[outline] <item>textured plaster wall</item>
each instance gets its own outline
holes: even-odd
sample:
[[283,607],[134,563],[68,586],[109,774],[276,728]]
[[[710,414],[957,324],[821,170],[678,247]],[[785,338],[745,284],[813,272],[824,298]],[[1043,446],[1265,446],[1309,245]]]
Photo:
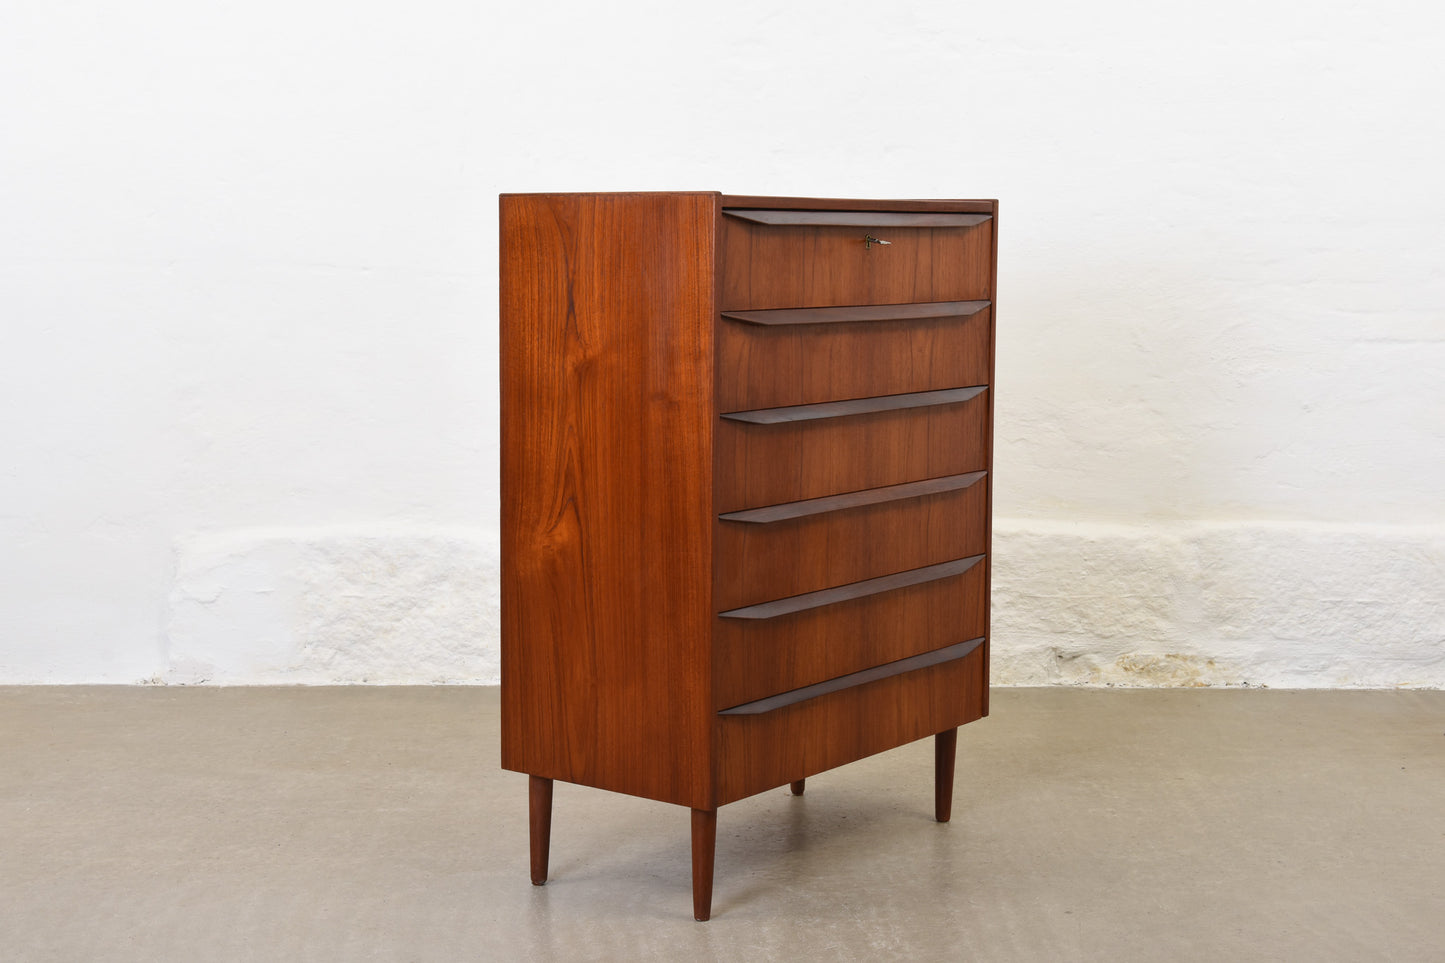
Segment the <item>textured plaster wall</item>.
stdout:
[[995,675],[1014,684],[1354,686],[1440,686],[1445,620],[1440,581],[1445,577],[1445,528],[1302,523],[1208,522],[1160,527],[1006,520],[997,523],[995,538]]
[[496,197],[500,190],[720,189],[739,193],[1001,197],[994,657],[996,682],[1302,685],[1445,685],[1445,306],[1445,113],[1445,9],[1429,2],[1061,3],[532,4],[257,2],[240,5],[17,1],[0,17],[0,682],[496,681]]

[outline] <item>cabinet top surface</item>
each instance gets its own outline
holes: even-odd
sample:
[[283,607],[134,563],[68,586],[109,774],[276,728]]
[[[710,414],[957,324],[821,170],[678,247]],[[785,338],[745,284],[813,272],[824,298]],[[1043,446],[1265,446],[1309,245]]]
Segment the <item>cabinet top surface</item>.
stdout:
[[621,196],[688,196],[705,195],[719,198],[720,206],[727,208],[769,208],[807,210],[858,210],[993,213],[998,201],[990,199],[874,199],[800,197],[724,194],[714,191],[678,191],[674,192],[546,192],[513,194],[503,193],[499,197],[598,197]]

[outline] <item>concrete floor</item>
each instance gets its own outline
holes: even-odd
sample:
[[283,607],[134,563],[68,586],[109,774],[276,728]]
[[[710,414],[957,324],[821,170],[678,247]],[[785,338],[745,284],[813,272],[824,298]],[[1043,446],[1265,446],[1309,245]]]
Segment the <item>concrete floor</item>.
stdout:
[[927,740],[812,779],[801,799],[776,790],[721,809],[713,922],[690,919],[688,813],[682,809],[558,783],[549,885],[528,885],[526,777],[498,770],[498,692],[491,688],[0,688],[0,958],[7,960],[573,960],[694,959],[1445,960],[1445,692],[998,689],[991,718],[962,730],[953,823],[931,821],[931,747]]

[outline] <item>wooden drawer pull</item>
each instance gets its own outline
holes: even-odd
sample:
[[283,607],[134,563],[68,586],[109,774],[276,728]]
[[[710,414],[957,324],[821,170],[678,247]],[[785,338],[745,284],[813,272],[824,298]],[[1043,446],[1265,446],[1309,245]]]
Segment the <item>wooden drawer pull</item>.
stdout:
[[755,325],[772,326],[918,320],[947,317],[968,317],[989,306],[991,302],[987,300],[975,300],[814,308],[791,308],[750,311],[723,311],[722,318]]
[[833,402],[723,413],[720,417],[732,421],[763,425],[826,419],[909,408],[939,406],[967,401],[986,390],[986,386],[970,387],[890,395]]
[[984,643],[981,637],[952,645],[945,648],[899,660],[762,699],[746,703],[720,711],[719,715],[757,715],[802,702],[824,695],[904,673],[964,658]]
[[789,226],[921,227],[970,227],[991,219],[990,214],[939,212],[891,212],[749,209],[723,209],[724,214],[741,220],[764,225]]
[[983,470],[925,480],[779,504],[753,509],[722,514],[718,517],[723,521],[766,524],[853,508],[964,489],[987,475]]
[[765,620],[941,579],[960,574],[971,568],[983,559],[984,555],[976,555],[939,564],[923,567],[758,604],[730,610],[719,613],[722,618]]

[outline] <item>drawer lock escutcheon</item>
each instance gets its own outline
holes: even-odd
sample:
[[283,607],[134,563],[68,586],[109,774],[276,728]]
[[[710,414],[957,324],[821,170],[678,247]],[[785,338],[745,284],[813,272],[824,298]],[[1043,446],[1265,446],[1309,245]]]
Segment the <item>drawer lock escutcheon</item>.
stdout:
[[886,240],[881,239],[871,234],[867,234],[864,238],[865,244],[865,250],[871,250],[871,246],[874,244],[885,245],[891,245],[891,242]]

